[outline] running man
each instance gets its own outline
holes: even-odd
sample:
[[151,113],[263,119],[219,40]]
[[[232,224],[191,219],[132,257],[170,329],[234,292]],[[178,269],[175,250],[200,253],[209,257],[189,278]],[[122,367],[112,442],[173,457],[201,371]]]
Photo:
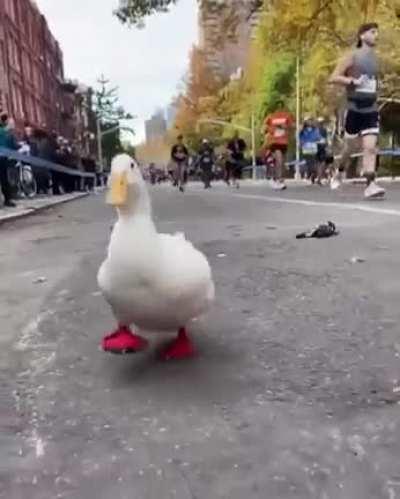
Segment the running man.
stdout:
[[232,173],[233,179],[233,184],[238,190],[240,186],[239,181],[241,179],[243,167],[245,166],[245,152],[247,148],[246,142],[242,139],[237,131],[236,131],[232,139],[228,142],[226,150],[228,155],[227,164],[228,168],[227,171]]
[[185,172],[188,162],[189,158],[189,154],[188,150],[184,144],[182,135],[177,136],[177,143],[172,147],[171,152],[171,159],[175,166],[175,180],[174,185],[179,187],[180,192],[184,192],[185,176]]
[[284,182],[285,161],[289,142],[289,133],[295,122],[293,117],[289,112],[285,111],[283,102],[279,102],[278,106],[278,110],[266,117],[264,124],[264,130],[266,137],[266,143],[271,151],[274,155],[276,164],[275,169],[275,174],[273,180],[272,187],[277,190],[282,190],[286,189],[286,185]]
[[351,155],[361,139],[362,161],[362,173],[368,183],[364,193],[365,198],[370,199],[384,196],[385,190],[376,183],[376,171],[377,145],[379,134],[378,85],[378,59],[375,49],[378,39],[378,23],[367,23],[359,27],[357,47],[341,61],[340,61],[331,78],[330,83],[341,85],[347,88],[347,110],[345,126],[345,145],[340,165],[337,173],[332,180],[331,188],[336,189],[340,187],[343,173],[348,166]]
[[199,151],[199,156],[198,161],[201,169],[204,186],[205,189],[211,189],[211,183],[215,161],[214,147],[210,143],[206,138],[202,140],[202,144]]

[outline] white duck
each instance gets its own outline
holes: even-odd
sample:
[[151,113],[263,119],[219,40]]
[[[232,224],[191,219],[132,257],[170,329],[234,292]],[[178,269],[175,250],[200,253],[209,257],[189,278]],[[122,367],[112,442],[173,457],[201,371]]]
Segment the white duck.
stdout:
[[130,156],[123,154],[113,158],[107,202],[117,208],[118,220],[113,229],[106,259],[99,269],[98,282],[103,295],[110,305],[118,322],[117,330],[103,339],[102,344],[103,350],[115,353],[128,353],[140,351],[146,348],[148,344],[146,340],[131,331],[130,326],[133,325],[143,330],[157,332],[178,331],[178,336],[163,353],[163,359],[174,359],[188,357],[194,355],[194,348],[186,332],[186,327],[190,320],[206,312],[214,299],[215,291],[210,266],[205,256],[186,240],[183,234],[171,235],[158,233],[152,219],[151,203],[147,189],[138,165]]

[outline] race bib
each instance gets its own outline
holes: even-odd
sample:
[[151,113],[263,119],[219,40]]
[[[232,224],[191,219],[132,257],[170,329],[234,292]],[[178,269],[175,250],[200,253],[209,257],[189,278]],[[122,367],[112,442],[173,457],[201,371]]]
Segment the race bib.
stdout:
[[302,148],[302,151],[304,155],[316,155],[318,151],[318,144],[316,143],[305,143]]
[[276,138],[280,138],[285,136],[286,134],[286,130],[284,128],[278,127],[277,127],[274,132],[274,137]]
[[361,83],[357,88],[357,92],[365,93],[369,93],[373,94],[377,93],[377,81],[375,77],[372,77],[372,78],[367,75],[363,75],[363,77]]

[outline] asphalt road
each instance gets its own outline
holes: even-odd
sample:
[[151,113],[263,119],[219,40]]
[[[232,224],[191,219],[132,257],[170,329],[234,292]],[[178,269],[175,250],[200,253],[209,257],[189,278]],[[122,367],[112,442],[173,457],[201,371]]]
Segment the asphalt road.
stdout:
[[[96,271],[104,255],[114,215],[97,195],[0,227],[0,498],[11,499],[384,499],[400,498],[400,293],[399,262],[400,187],[392,185],[386,202],[362,202],[362,188],[348,185],[341,194],[316,187],[297,187],[279,194],[260,186],[245,187],[237,192],[220,185],[208,193],[195,186],[182,196],[166,186],[152,189],[157,226],[163,231],[183,231],[209,256],[217,286],[217,304],[208,316],[194,323],[191,328],[200,356],[188,362],[163,364],[156,360],[156,350],[164,338],[150,337],[152,348],[144,354],[124,357],[108,356],[97,349],[103,333],[113,328],[113,319],[96,286]],[[325,220],[335,221],[341,235],[327,240],[295,240],[296,233]],[[353,256],[364,262],[351,263]]]

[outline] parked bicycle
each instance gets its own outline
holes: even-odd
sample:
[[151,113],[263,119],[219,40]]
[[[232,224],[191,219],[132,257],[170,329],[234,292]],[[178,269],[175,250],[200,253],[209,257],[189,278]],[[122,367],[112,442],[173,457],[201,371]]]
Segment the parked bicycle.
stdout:
[[8,171],[8,177],[9,183],[15,194],[18,197],[34,198],[37,193],[37,185],[31,166],[24,164],[21,162],[16,162],[9,166]]

